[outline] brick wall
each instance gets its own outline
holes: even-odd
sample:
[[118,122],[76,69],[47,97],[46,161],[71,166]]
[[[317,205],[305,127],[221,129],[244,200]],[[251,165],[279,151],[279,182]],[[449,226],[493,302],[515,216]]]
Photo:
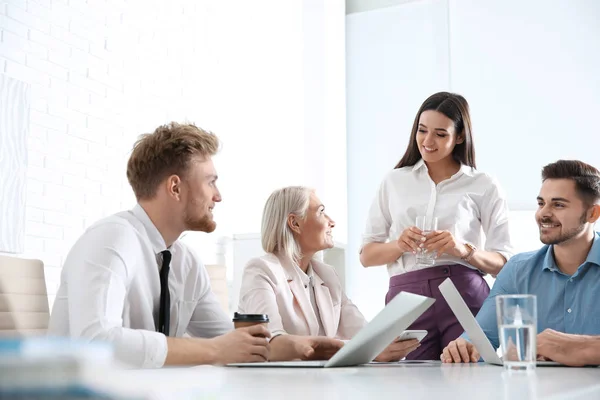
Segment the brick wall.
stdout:
[[191,117],[186,112],[194,86],[183,82],[199,82],[191,76],[197,72],[189,64],[200,52],[202,19],[210,16],[210,9],[198,10],[194,1],[153,1],[13,0],[0,2],[0,72],[31,84],[31,118],[28,142],[28,158],[25,253],[20,256],[41,258],[45,262],[49,295],[52,300],[58,286],[61,265],[68,250],[86,227],[101,217],[131,206],[134,200],[125,178],[125,164],[128,153],[137,135],[171,119]]
[[[32,96],[29,152],[25,253],[19,256],[40,258],[45,262],[51,303],[58,286],[61,266],[70,247],[87,226],[103,216],[131,207],[135,202],[125,178],[125,163],[136,136],[169,121],[192,121],[218,134],[224,146],[216,160],[223,201],[215,210],[218,227],[213,234],[189,233],[184,239],[198,251],[207,264],[218,262],[215,242],[234,233],[259,232],[263,203],[273,189],[286,185],[303,184],[316,187],[341,227],[345,218],[345,127],[344,106],[343,0],[313,0],[309,2],[266,0],[257,3],[244,0],[0,0],[0,72],[30,83]],[[316,25],[327,40],[322,42],[309,34]],[[325,110],[304,106],[312,103],[325,105]],[[335,141],[321,139],[336,130]],[[345,229],[341,229],[336,240],[345,241]],[[336,71],[334,78],[326,74]]]

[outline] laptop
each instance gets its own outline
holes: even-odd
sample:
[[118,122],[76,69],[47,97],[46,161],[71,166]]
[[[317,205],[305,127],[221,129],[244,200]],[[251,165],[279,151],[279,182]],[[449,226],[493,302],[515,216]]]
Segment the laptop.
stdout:
[[[502,358],[497,354],[494,348],[470,310],[450,278],[447,278],[443,283],[439,285],[439,290],[457,318],[459,322],[469,337],[470,341],[474,344],[484,361],[490,364],[503,366]],[[537,366],[563,366],[565,365],[552,361],[537,361]]]
[[434,303],[434,299],[406,292],[400,292],[366,325],[333,356],[328,360],[243,363],[237,363],[227,364],[227,366],[238,367],[288,367],[311,368],[325,368],[354,366],[371,362],[410,325]]

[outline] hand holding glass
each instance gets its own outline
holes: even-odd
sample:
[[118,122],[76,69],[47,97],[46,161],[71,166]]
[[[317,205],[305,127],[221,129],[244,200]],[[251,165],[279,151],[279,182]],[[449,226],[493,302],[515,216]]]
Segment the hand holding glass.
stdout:
[[[416,227],[421,230],[423,235],[426,235],[431,232],[437,230],[437,218],[429,216],[418,216],[416,219]],[[417,265],[434,266],[437,253],[436,251],[429,252],[424,248],[420,248],[417,252],[416,257],[416,261]]]

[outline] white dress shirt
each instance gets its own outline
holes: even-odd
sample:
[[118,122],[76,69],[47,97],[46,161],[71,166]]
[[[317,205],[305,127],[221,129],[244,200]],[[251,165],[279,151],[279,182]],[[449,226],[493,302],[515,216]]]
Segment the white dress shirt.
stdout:
[[[105,340],[113,343],[116,356],[119,360],[138,368],[163,367],[167,353],[167,343],[165,335],[156,331],[160,296],[160,284],[159,271],[162,260],[160,252],[167,249],[164,240],[142,207],[138,204],[130,211],[122,212],[106,218],[92,225],[74,245],[64,263],[60,284],[51,315],[48,334],[55,335],[87,338],[93,340]],[[221,335],[233,329],[233,325],[211,290],[208,273],[199,258],[181,241],[176,240],[169,249],[172,254],[168,284],[171,302],[170,313],[170,336],[180,337],[186,332],[192,336],[209,338]]]
[[[436,185],[430,177],[425,163],[422,159],[414,165],[392,170],[385,177],[370,208],[362,243],[395,241],[407,227],[415,226],[416,217],[424,215],[438,218],[438,230],[448,230],[456,240],[463,243],[467,242],[487,251],[498,252],[508,260],[513,254],[509,233],[507,200],[496,179],[463,164],[459,171],[450,178]],[[386,266],[390,277],[404,273],[429,267],[416,264],[415,256],[410,251]],[[435,260],[435,265],[455,263],[475,268],[470,264],[459,258],[444,254]],[[485,246],[482,246],[484,239],[482,232],[485,236]]]

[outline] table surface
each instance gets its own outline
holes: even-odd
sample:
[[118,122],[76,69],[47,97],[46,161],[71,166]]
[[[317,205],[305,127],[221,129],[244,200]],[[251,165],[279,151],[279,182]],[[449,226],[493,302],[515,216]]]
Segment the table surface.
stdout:
[[128,370],[119,372],[117,378],[111,380],[110,386],[124,393],[151,399],[283,399],[287,400],[296,399],[356,399],[373,398],[377,400],[394,399],[475,399],[479,400],[510,399],[600,399],[600,368],[539,367],[531,374],[509,374],[502,367],[484,364],[442,364],[434,362],[427,364],[386,364],[327,369],[311,368],[246,368],[203,366],[184,368],[165,368],[157,370]]

